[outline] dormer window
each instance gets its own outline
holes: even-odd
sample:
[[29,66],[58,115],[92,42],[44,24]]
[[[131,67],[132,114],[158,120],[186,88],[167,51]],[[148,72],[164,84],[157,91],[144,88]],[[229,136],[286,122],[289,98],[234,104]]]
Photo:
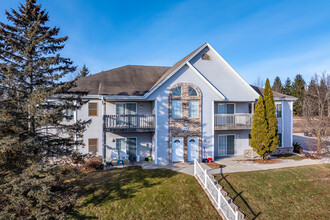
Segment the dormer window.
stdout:
[[205,53],[206,54],[204,54],[201,56],[202,60],[211,60],[210,56],[209,55]]
[[189,86],[189,96],[197,96],[197,92],[194,88]]
[[172,95],[173,96],[181,96],[182,92],[181,94],[181,86],[180,86],[178,87],[177,87],[173,90]]

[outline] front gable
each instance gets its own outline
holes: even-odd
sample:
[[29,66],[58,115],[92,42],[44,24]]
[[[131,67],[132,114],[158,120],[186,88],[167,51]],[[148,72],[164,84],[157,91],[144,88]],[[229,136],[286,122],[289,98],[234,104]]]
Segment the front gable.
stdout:
[[[168,80],[178,73],[185,66],[186,66],[212,89],[223,99],[227,101],[253,101],[258,98],[258,93],[235,71],[213,48],[207,43],[206,43],[200,47],[182,60],[181,60],[171,68],[169,70],[152,88],[145,96],[146,99],[153,94],[157,90]],[[201,57],[204,54],[208,54],[211,58],[210,60],[202,60]],[[187,82],[189,82],[189,78],[187,78]]]
[[[209,44],[203,49],[188,62],[194,67],[202,74],[225,96],[227,101],[253,101],[258,98],[258,95],[252,87],[231,67]],[[210,60],[204,60],[201,58],[203,54],[207,54],[210,56]]]

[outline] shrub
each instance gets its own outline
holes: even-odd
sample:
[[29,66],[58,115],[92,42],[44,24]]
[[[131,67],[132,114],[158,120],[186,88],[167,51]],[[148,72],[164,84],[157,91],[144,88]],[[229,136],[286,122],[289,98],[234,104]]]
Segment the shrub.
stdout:
[[57,166],[48,166],[36,164],[24,170],[21,174],[10,173],[6,175],[0,186],[0,219],[66,219],[73,205],[76,198],[76,193],[72,183],[64,180],[65,179],[63,175],[67,175],[69,169],[65,167],[65,172]]
[[293,149],[294,147],[293,152],[296,153],[301,154],[302,152],[302,148],[300,144],[296,142],[293,143]]
[[84,159],[84,164],[83,162],[82,168],[89,169],[97,169],[101,167],[102,165],[102,157],[88,157]]

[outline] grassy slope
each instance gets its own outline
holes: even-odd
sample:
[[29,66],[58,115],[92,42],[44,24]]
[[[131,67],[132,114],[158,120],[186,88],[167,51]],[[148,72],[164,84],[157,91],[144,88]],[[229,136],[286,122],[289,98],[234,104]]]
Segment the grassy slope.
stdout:
[[330,203],[330,164],[323,165],[304,166],[293,168],[287,168],[263,171],[227,174],[217,176],[216,179],[220,180],[220,183],[234,200],[234,202],[240,206],[242,211],[247,215],[248,219],[252,219],[257,216],[257,219],[328,219],[330,215],[329,205]]
[[89,218],[112,219],[213,219],[219,219],[218,215],[205,194],[193,177],[188,175],[164,169],[152,170],[143,170],[139,167],[130,167],[130,168],[102,171],[87,174],[79,183],[83,193],[78,201],[75,218]]

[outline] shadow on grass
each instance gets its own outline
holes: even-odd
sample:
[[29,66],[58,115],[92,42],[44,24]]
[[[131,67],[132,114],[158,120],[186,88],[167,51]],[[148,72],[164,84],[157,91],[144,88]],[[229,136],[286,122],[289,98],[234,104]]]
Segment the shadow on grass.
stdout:
[[[224,186],[229,195],[232,199],[234,203],[238,205],[241,211],[246,215],[247,219],[257,219],[258,216],[260,216],[261,212],[256,213],[247,202],[242,195],[243,193],[243,191],[238,192],[228,180],[228,178],[227,180],[228,175],[224,175],[221,171],[221,173],[219,177],[221,177],[218,181],[220,185]],[[226,183],[221,183],[221,181],[224,182]],[[228,188],[226,187],[227,185],[228,187]]]
[[[171,177],[178,174],[174,171],[165,169],[144,170],[140,166],[130,167],[119,169],[93,172],[84,175],[84,177],[77,182],[80,189],[79,192],[79,197],[84,200],[76,208],[80,209],[82,208],[93,209],[93,207],[102,205],[104,203],[117,201],[134,197],[136,193],[143,189],[152,187],[161,183],[162,179]],[[94,219],[93,217],[83,216],[76,212],[71,214],[77,219]]]

